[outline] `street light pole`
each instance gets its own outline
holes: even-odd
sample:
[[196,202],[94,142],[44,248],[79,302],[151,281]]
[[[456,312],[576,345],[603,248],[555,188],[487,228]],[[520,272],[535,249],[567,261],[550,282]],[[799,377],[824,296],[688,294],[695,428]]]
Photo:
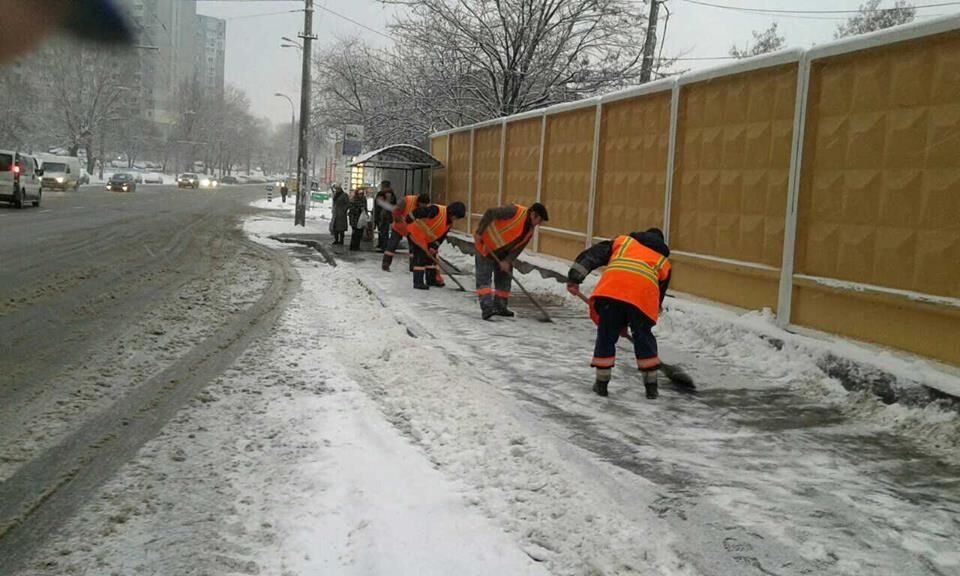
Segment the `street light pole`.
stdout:
[[312,42],[315,38],[312,33],[313,0],[305,0],[305,15],[304,32],[300,37],[303,41],[303,59],[301,95],[301,118],[299,134],[298,167],[298,186],[295,216],[295,225],[305,226],[305,218],[307,193],[309,189],[308,162],[309,153],[308,146],[308,133],[310,112],[311,69]]
[[296,126],[295,117],[295,108],[292,99],[287,95],[280,93],[275,93],[275,96],[284,98],[290,103],[291,109],[290,145],[288,159],[288,174],[293,172],[294,136],[294,131]]

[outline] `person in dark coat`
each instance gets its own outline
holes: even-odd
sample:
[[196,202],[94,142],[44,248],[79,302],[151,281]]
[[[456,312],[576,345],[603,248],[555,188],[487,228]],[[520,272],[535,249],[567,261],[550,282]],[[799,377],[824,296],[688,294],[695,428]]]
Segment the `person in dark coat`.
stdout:
[[657,371],[660,366],[656,338],[652,332],[669,285],[671,268],[669,260],[670,251],[660,230],[652,228],[643,232],[632,232],[595,245],[579,254],[568,273],[568,292],[580,296],[579,286],[590,272],[601,267],[606,267],[592,294],[588,300],[592,318],[597,325],[597,336],[591,365],[596,369],[596,380],[593,391],[601,396],[608,396],[607,388],[615,361],[616,345],[619,338],[628,328],[632,331],[637,367],[641,372],[648,399],[658,398]]
[[390,235],[391,225],[393,221],[392,212],[384,207],[384,205],[396,206],[397,200],[396,195],[391,186],[390,181],[385,180],[380,183],[380,189],[375,198],[373,217],[374,224],[378,230],[377,251],[383,253],[386,249]]
[[350,226],[352,230],[351,239],[351,243],[349,249],[353,251],[359,250],[363,235],[363,230],[366,226],[365,218],[361,222],[361,215],[368,215],[368,210],[366,198],[363,189],[358,188],[354,192],[349,204],[348,211],[348,217]]
[[343,245],[348,224],[348,210],[350,202],[348,196],[338,184],[334,189],[334,193],[332,198],[333,204],[333,210],[331,226],[331,232],[334,237],[333,245]]

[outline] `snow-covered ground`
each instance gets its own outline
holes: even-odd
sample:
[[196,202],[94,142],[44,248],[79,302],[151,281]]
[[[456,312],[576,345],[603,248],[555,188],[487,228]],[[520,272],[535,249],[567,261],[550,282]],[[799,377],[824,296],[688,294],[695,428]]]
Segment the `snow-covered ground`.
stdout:
[[[939,406],[884,405],[873,394],[848,392],[818,364],[827,352],[878,365],[901,378],[956,391],[960,380],[931,363],[852,343],[782,332],[765,312],[746,313],[687,298],[670,299],[658,331],[663,359],[684,365],[701,385],[698,395],[685,394],[664,382],[660,400],[647,402],[627,361],[617,367],[608,400],[590,393],[593,328],[579,303],[554,282],[529,273],[520,280],[545,301],[556,322],[541,324],[516,290],[517,319],[481,322],[474,295],[448,288],[414,292],[402,257],[388,274],[379,271],[379,255],[329,248],[339,266],[329,267],[315,251],[273,241],[271,235],[304,233],[292,225],[293,202],[274,201],[254,203],[267,211],[244,224],[248,235],[291,256],[301,277],[301,289],[269,338],[253,347],[154,440],[67,525],[54,547],[38,557],[27,574],[691,574],[943,574],[960,572],[960,495],[955,491],[960,459],[960,425],[956,412]],[[326,206],[317,206],[309,213],[306,233],[326,233]],[[446,246],[442,256],[468,273],[473,262]],[[554,259],[526,255],[527,259],[562,271]],[[470,290],[470,274],[459,277]]]

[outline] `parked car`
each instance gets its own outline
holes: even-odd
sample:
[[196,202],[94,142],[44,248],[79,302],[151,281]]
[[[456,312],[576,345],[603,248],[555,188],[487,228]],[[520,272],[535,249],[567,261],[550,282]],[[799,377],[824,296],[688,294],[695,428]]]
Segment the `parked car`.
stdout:
[[65,156],[52,156],[46,156],[41,158],[42,162],[43,175],[42,180],[42,188],[49,190],[53,189],[66,190],[78,190],[80,183],[81,169],[79,159],[75,157]]
[[231,176],[227,175],[229,176],[223,176],[220,181],[220,183],[225,184],[239,184],[240,182],[237,177]]
[[177,182],[178,188],[199,188],[199,184],[200,180],[197,174],[193,173],[183,173],[177,178]]
[[132,192],[136,191],[136,181],[133,174],[120,172],[112,175],[109,179],[106,185],[106,191],[112,191]]
[[143,175],[143,183],[148,184],[163,184],[164,180],[162,174],[155,172],[149,172]]
[[0,150],[0,200],[10,203],[17,208],[22,208],[25,203],[30,202],[36,207],[40,205],[42,193],[42,179],[43,171],[40,167],[38,161],[33,156],[10,150]]

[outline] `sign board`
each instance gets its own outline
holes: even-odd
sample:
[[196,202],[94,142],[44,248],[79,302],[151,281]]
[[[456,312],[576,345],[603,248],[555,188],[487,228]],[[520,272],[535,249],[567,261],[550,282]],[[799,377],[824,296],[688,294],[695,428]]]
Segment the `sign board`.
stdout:
[[355,156],[360,154],[362,150],[362,145],[364,134],[364,127],[361,125],[345,125],[344,132],[343,146],[340,153],[345,156]]

